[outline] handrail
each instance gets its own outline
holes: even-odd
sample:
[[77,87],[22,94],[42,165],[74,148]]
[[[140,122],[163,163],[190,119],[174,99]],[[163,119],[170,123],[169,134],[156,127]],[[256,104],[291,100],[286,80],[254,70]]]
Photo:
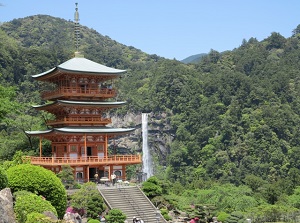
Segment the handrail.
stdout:
[[72,87],[68,87],[63,86],[51,91],[45,91],[42,93],[42,97],[47,97],[58,94],[69,95],[73,95],[78,94],[82,95],[82,94],[86,95],[101,96],[110,95],[114,95],[117,93],[116,89],[102,88],[88,88]]
[[78,124],[84,123],[101,124],[107,124],[111,123],[111,118],[107,118],[91,117],[63,117],[65,118],[61,118],[54,120],[48,120],[47,123],[49,125],[65,123],[69,123]]
[[80,121],[80,122],[84,121],[105,122],[111,122],[111,118],[107,118],[95,117],[89,117],[91,116],[86,117],[82,117],[82,115],[79,117],[65,117],[60,119],[56,119],[56,121]]
[[120,163],[137,164],[142,162],[141,157],[141,155],[112,155],[114,156],[100,157],[96,156],[78,157],[75,158],[71,157],[38,157],[28,156],[24,157],[24,161],[29,161],[33,164],[48,165],[62,165],[67,164],[71,165],[80,164],[109,164]]
[[100,193],[106,204],[111,211],[112,207],[111,205],[105,197],[105,196],[98,187],[97,188]]
[[[150,200],[145,194],[139,186],[136,187],[139,189],[139,190],[148,201],[152,206],[155,210],[156,208],[152,202]],[[167,222],[161,213],[162,212],[159,212],[160,218],[160,220],[161,218],[163,222],[167,223]]]
[[[134,210],[138,213],[139,217],[141,217],[144,221],[145,217],[145,212],[143,211],[142,210],[139,206],[137,206],[132,197],[129,193],[123,193],[125,192],[124,185],[120,184],[119,183],[119,188],[118,186],[120,193],[121,191],[121,196],[122,196],[128,201]],[[123,192],[122,194],[122,190],[123,188]],[[128,195],[130,196],[125,196]]]

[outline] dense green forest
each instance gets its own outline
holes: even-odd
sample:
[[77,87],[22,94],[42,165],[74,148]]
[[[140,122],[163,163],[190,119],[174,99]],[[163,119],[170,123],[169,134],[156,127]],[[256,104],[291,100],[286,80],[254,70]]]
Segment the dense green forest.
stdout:
[[[170,60],[154,55],[149,55],[131,46],[126,46],[81,25],[81,42],[80,51],[84,53],[85,57],[99,63],[128,71],[118,84],[119,90],[119,99],[126,100],[130,103],[118,114],[148,112],[168,114],[166,121],[171,127],[169,133],[174,136],[173,142],[168,145],[167,160],[158,160],[157,176],[172,182],[173,191],[194,190],[188,194],[192,196],[200,189],[213,189],[229,196],[245,196],[256,198],[241,208],[223,205],[224,211],[229,213],[240,208],[241,212],[260,205],[282,205],[291,209],[300,207],[299,187],[300,183],[300,54],[300,25],[291,31],[291,37],[287,38],[275,32],[261,41],[254,38],[247,40],[241,40],[241,45],[231,51],[219,52],[212,50],[197,63],[185,64],[175,60]],[[62,19],[41,15],[12,20],[0,26],[0,143],[0,157],[2,161],[11,159],[16,151],[20,150],[30,155],[37,151],[38,142],[24,135],[24,130],[35,130],[45,128],[44,116],[31,109],[31,105],[40,103],[39,92],[42,86],[31,79],[31,75],[43,72],[73,57],[73,23]],[[214,197],[207,193],[193,202],[204,202]],[[213,200],[215,205],[220,201],[220,197]]]

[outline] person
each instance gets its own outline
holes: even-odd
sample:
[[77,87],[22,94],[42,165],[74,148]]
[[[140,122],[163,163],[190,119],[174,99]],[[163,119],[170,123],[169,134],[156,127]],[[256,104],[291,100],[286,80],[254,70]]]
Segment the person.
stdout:
[[105,220],[106,220],[104,216],[100,216],[100,222],[105,222]]
[[134,215],[133,219],[133,223],[136,223],[136,217]]
[[113,186],[115,185],[116,181],[116,175],[113,173],[111,176],[111,178]]
[[97,172],[94,176],[95,183],[99,182],[98,181],[98,174]]

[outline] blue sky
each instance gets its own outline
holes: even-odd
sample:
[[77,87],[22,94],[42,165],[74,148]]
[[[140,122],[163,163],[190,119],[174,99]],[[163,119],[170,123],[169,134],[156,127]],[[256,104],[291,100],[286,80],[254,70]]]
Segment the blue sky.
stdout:
[[181,60],[189,56],[201,53],[206,53],[213,49],[221,52],[239,47],[243,39],[254,37],[260,41],[270,36],[272,32],[277,32],[286,37],[290,37],[293,31],[300,23],[300,0],[294,0],[180,0],[150,0],[146,1],[140,0],[63,0],[0,0],[0,22],[10,21],[15,18],[21,18],[32,15],[44,14],[69,20],[74,20],[75,2],[78,2],[80,18],[80,24],[94,29],[120,43],[137,48],[149,54],[156,54],[165,58]]

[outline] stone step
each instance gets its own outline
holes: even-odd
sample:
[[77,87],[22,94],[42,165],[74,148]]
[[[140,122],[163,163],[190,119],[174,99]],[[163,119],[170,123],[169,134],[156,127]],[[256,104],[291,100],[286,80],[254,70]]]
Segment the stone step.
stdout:
[[105,201],[110,208],[116,208],[121,210],[126,216],[128,222],[132,222],[132,217],[137,217],[143,219],[145,223],[154,223],[161,222],[165,223],[166,222],[163,218],[159,212],[160,221],[157,221],[158,216],[157,215],[157,211],[155,207],[151,202],[140,189],[136,186],[133,187],[129,186],[127,187],[120,188],[116,187],[98,187],[99,191],[103,197]]

